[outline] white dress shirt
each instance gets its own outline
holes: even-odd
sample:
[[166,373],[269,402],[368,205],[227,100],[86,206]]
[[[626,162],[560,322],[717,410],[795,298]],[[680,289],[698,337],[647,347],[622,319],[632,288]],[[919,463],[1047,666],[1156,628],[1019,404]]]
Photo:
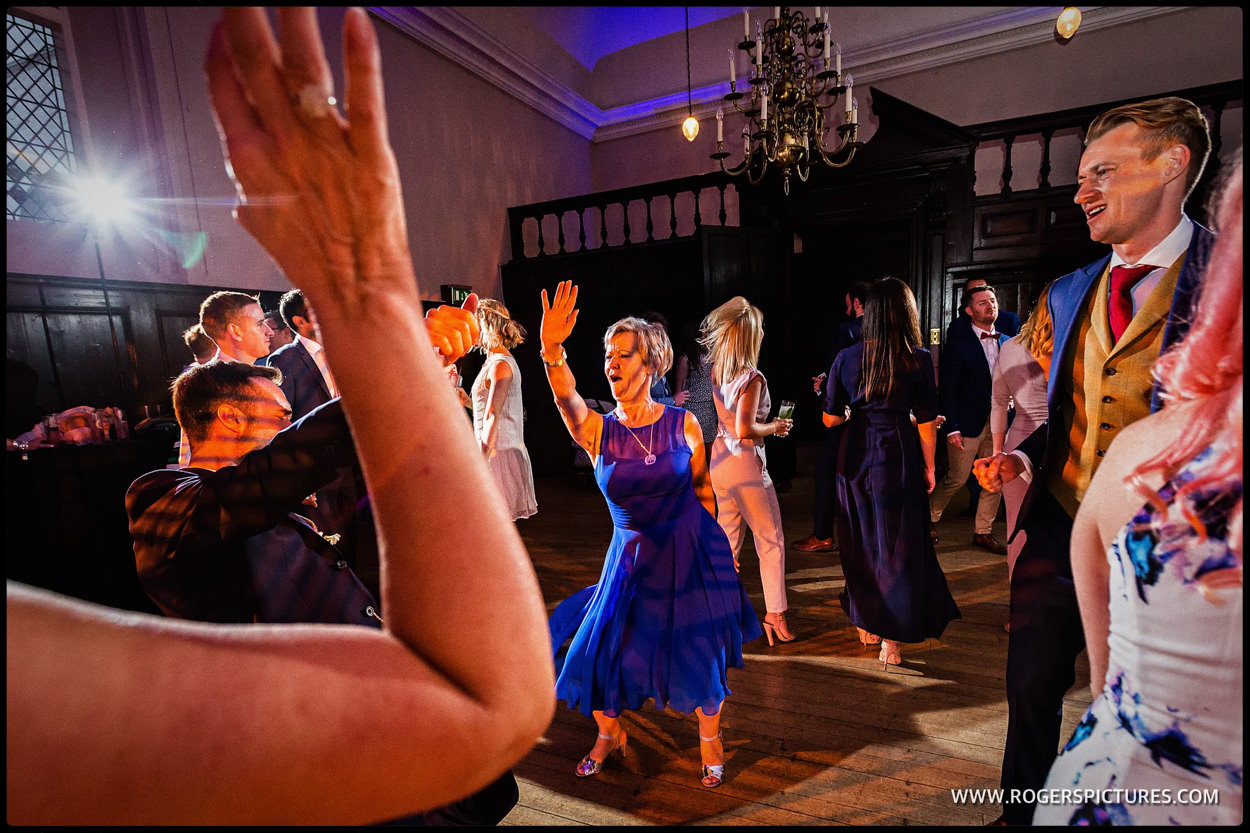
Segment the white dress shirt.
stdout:
[[331,398],[337,397],[340,395],[328,365],[323,347],[318,342],[306,337],[296,334],[295,338],[300,341],[313,359],[321,373]]
[[1150,265],[1155,268],[1135,284],[1131,291],[1134,316],[1142,306],[1168,270],[1187,250],[1192,237],[1193,222],[1183,213],[1180,222],[1162,241],[1135,264],[1129,264],[1119,255],[1113,252],[1109,267]]

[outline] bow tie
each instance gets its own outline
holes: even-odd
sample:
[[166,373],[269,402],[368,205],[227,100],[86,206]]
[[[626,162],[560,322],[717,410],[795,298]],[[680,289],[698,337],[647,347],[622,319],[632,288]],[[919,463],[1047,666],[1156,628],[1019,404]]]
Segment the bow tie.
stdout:
[[999,334],[995,332],[980,332],[980,339],[997,339],[999,336]]

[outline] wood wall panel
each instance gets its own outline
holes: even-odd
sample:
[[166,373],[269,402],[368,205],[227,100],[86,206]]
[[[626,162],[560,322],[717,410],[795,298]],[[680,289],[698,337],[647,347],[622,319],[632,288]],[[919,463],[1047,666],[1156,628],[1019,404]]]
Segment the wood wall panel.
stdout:
[[[182,339],[183,330],[198,320],[198,307],[205,297],[223,287],[175,285],[109,280],[107,302],[99,280],[8,274],[6,288],[6,359],[31,367],[39,377],[34,399],[41,412],[49,413],[83,405],[95,407],[121,406],[133,424],[138,422],[145,406],[171,413],[169,383],[191,359]],[[26,403],[7,403],[11,409]]]

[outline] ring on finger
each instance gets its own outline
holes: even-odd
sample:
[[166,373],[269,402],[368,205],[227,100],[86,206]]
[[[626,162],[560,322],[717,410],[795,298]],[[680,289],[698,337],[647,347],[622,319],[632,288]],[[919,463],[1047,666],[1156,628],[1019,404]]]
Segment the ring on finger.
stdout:
[[322,87],[314,84],[307,84],[299,89],[292,97],[292,102],[297,112],[308,118],[317,119],[328,117],[337,103],[336,98],[332,95],[328,95]]

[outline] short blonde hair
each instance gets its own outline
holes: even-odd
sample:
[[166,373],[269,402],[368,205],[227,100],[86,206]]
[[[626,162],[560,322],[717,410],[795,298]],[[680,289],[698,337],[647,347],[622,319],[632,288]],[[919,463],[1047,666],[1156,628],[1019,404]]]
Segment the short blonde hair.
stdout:
[[510,350],[523,342],[526,335],[525,329],[517,322],[512,319],[506,307],[496,299],[479,299],[475,314],[481,329],[481,346],[487,350],[500,346]]
[[671,368],[673,360],[673,349],[666,331],[663,327],[654,325],[639,317],[626,317],[609,326],[604,336],[604,344],[605,352],[610,346],[610,340],[617,335],[624,333],[635,333],[644,364],[650,374],[654,377],[662,376]]
[[1153,160],[1170,147],[1177,144],[1185,145],[1189,149],[1191,157],[1186,176],[1186,199],[1192,193],[1204,169],[1210,154],[1212,142],[1208,123],[1200,108],[1190,100],[1178,97],[1164,97],[1143,102],[1121,105],[1103,112],[1091,122],[1084,139],[1085,147],[1121,125],[1132,123],[1146,133],[1141,157],[1148,161]]
[[741,296],[736,296],[710,312],[702,321],[700,344],[707,348],[712,368],[712,379],[717,384],[727,384],[744,370],[756,368],[763,337],[763,312]]

